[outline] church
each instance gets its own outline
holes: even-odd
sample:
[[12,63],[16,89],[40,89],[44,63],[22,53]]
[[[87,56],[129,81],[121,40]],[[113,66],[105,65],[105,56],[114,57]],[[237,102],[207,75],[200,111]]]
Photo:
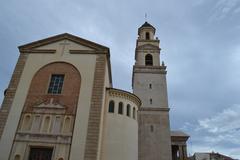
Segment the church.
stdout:
[[167,72],[165,64],[160,61],[160,41],[155,35],[156,29],[150,23],[146,22],[138,28],[138,36],[136,41],[135,60],[132,76],[132,92],[122,90],[113,87],[112,82],[110,55],[110,49],[94,42],[66,33],[33,42],[19,47],[20,54],[8,87],[5,92],[0,111],[0,160],[187,160],[187,140],[189,136],[181,131],[171,131],[170,126],[166,76]]

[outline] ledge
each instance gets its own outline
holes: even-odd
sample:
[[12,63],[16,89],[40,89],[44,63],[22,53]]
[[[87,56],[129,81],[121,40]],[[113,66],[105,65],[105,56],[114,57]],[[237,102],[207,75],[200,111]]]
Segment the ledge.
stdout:
[[123,97],[132,101],[137,104],[138,108],[139,107],[141,106],[141,102],[140,98],[139,98],[134,94],[130,92],[114,88],[106,88],[107,92],[108,90],[109,95],[114,96]]
[[149,107],[147,108],[140,108],[140,111],[165,111],[167,112],[171,109],[166,107],[167,108],[157,108]]

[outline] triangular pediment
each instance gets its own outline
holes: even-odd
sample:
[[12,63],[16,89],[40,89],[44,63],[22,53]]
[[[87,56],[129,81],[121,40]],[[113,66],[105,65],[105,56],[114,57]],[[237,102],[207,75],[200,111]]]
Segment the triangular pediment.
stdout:
[[54,44],[63,41],[69,41],[73,43],[77,44],[81,46],[82,50],[94,50],[98,51],[109,52],[109,48],[88,40],[72,35],[68,33],[64,33],[64,34],[57,35],[55,36],[40,40],[27,44],[20,46],[19,45],[19,50],[22,51],[40,50],[47,50],[51,51],[51,48],[49,47],[48,48],[44,46],[48,46],[52,44]]
[[38,108],[41,109],[45,109],[43,108],[48,109],[66,109],[66,107],[65,106],[58,103],[54,103],[53,100],[53,98],[51,98],[49,102],[48,100],[48,103],[44,102],[41,103],[33,106],[36,110]]
[[150,44],[143,44],[145,45],[138,46],[137,49],[140,50],[159,50],[161,49],[157,46]]

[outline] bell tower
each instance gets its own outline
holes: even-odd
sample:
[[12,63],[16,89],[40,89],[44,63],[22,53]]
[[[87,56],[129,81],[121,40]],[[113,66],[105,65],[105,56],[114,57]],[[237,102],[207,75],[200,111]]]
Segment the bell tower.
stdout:
[[133,67],[133,81],[132,85],[133,89],[133,93],[137,95],[142,101],[142,105],[138,113],[139,114],[138,119],[139,123],[138,130],[138,160],[172,160],[171,151],[171,140],[170,133],[169,114],[168,99],[167,94],[166,71],[166,67],[163,62],[160,65],[160,41],[155,35],[156,30],[152,25],[146,22],[138,29],[138,38],[136,43],[135,58],[135,64]]

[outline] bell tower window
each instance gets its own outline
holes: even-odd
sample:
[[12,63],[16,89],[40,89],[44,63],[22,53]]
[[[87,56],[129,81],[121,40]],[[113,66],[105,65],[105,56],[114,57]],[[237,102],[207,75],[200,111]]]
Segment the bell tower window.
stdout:
[[149,40],[150,39],[150,35],[149,32],[146,32],[146,40]]
[[153,64],[153,58],[151,54],[147,54],[145,57],[145,65],[148,66],[152,66]]

